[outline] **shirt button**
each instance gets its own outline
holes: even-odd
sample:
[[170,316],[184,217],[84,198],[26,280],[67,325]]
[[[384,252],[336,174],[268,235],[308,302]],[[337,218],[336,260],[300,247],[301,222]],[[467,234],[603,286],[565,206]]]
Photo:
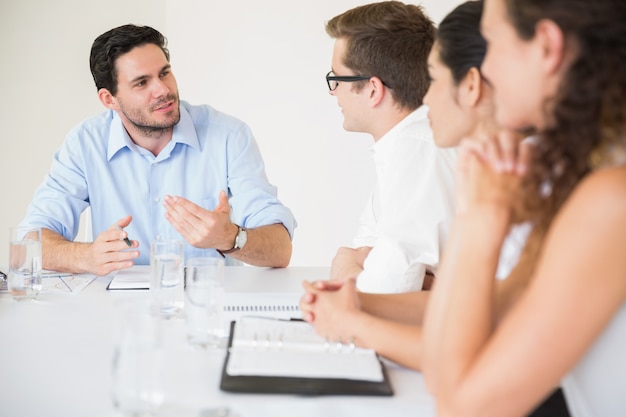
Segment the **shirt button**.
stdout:
[[155,198],[154,196],[154,202],[159,202],[160,201],[160,197],[156,196]]
[[161,236],[162,235],[158,234],[155,236],[155,240],[161,240]]

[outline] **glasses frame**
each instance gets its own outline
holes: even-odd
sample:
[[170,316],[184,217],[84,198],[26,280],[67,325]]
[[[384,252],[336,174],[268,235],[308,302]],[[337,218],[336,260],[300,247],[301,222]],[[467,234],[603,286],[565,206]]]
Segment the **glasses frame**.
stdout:
[[[338,82],[352,82],[363,81],[368,80],[372,78],[372,76],[359,75],[347,76],[330,75],[334,72],[331,70],[325,76],[327,84],[329,91],[334,91],[338,86]],[[336,83],[334,88],[332,88],[331,84],[334,80]]]

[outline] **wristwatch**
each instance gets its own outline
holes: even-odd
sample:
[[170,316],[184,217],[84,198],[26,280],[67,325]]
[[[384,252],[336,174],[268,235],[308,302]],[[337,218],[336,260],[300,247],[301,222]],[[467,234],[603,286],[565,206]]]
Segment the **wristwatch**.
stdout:
[[247,242],[247,229],[235,224],[238,228],[238,232],[236,236],[233,248],[223,251],[217,250],[223,257],[225,254],[229,254],[240,250],[244,247]]

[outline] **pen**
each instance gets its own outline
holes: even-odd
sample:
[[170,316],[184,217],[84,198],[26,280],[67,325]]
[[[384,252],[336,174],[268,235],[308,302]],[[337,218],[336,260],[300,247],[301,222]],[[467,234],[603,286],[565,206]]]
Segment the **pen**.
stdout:
[[[132,244],[130,240],[129,240],[128,237],[124,238],[125,243],[130,247],[132,246]],[[122,231],[123,229],[118,225],[116,225],[117,230],[118,230]]]

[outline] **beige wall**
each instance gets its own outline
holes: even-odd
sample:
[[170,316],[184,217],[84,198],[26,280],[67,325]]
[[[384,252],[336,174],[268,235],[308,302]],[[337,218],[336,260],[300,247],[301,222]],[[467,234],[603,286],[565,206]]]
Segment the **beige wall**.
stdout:
[[[143,0],[98,2],[91,0],[9,0],[0,3],[0,127],[0,265],[6,265],[8,228],[21,220],[34,191],[48,171],[52,155],[62,142],[67,131],[81,120],[102,111],[88,68],[89,49],[94,38],[112,27],[127,23],[148,24],[160,30],[169,38],[173,69],[177,77],[182,98],[193,103],[209,103],[246,121],[253,129],[266,162],[270,181],[278,186],[280,199],[293,210],[299,223],[294,240],[293,265],[327,265],[339,245],[349,244],[374,174],[368,150],[372,143],[370,136],[343,132],[341,115],[334,99],[328,95],[323,76],[329,69],[333,43],[324,32],[324,22],[344,10],[367,2],[352,0],[295,1],[291,0],[246,0],[235,2],[208,0]],[[421,2],[436,23],[456,4],[459,0],[426,0]]]

